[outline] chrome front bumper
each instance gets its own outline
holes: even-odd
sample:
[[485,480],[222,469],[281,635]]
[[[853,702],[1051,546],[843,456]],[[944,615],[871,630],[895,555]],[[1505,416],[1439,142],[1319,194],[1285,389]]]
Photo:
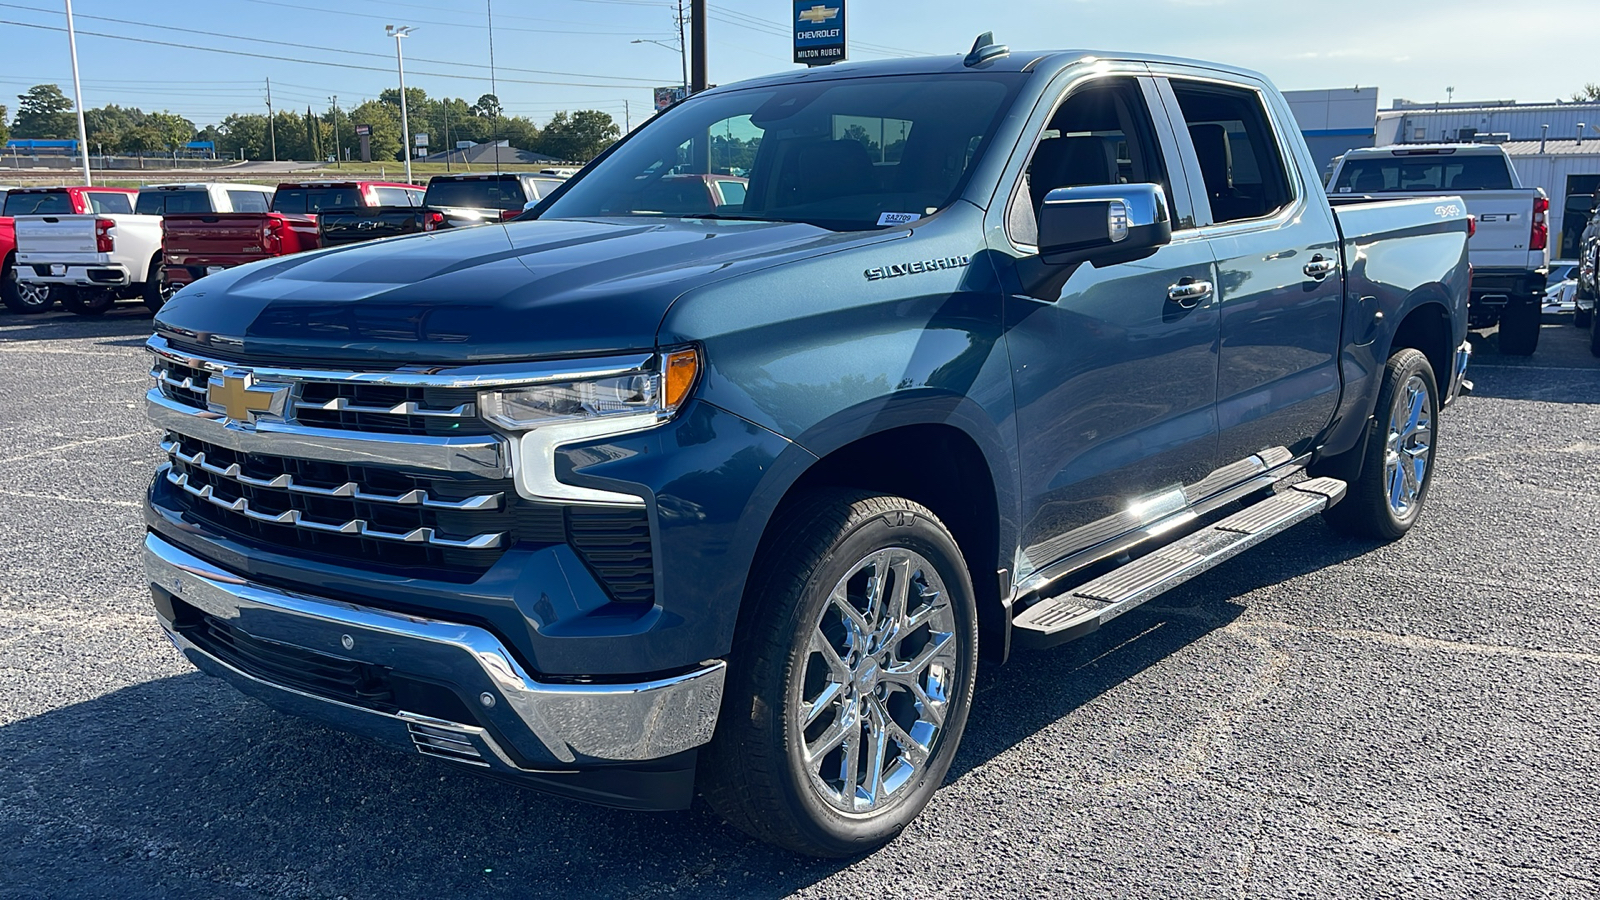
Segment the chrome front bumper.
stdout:
[[720,706],[726,663],[713,660],[688,673],[635,684],[558,684],[533,680],[493,634],[479,627],[405,615],[257,584],[225,571],[152,534],[145,541],[144,566],[152,587],[256,640],[377,667],[454,688],[481,722],[458,722],[406,711],[380,711],[313,694],[244,670],[199,647],[158,605],[158,619],[175,645],[203,671],[224,678],[243,691],[285,711],[415,749],[423,754],[510,773],[574,772],[586,766],[656,760],[698,747],[711,739]]

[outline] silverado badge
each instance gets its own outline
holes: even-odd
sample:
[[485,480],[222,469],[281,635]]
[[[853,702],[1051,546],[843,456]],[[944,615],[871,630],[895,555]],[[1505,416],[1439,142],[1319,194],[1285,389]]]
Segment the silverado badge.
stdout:
[[867,269],[864,273],[867,280],[874,281],[908,275],[928,273],[941,270],[965,268],[970,264],[970,258],[965,255],[934,259],[922,260]]

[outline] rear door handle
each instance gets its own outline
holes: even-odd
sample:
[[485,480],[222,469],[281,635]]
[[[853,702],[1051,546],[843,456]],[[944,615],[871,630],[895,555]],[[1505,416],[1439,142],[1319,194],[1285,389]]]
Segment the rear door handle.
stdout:
[[1186,277],[1176,284],[1169,286],[1167,294],[1170,301],[1185,309],[1193,309],[1211,298],[1214,292],[1214,285],[1208,281],[1201,281]]
[[1335,272],[1337,268],[1337,260],[1325,258],[1322,254],[1317,254],[1305,266],[1303,270],[1308,277],[1319,281],[1324,279]]

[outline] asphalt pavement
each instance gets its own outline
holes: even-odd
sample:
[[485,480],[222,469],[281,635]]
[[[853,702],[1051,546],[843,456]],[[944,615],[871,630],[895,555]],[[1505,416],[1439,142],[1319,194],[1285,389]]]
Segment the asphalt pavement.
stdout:
[[1588,897],[1600,896],[1600,407],[1600,367],[1569,323],[1550,322],[1532,359],[1505,359],[1483,340],[1470,374],[1478,392],[1445,412],[1435,480],[1422,523],[1404,541],[1384,546],[1338,537],[1316,519],[1230,562],[1081,642],[980,672],[978,702],[949,782],[901,839],[864,860],[821,862],[796,858],[743,837],[702,806],[679,814],[634,814],[593,808],[488,781],[278,714],[195,672],[159,634],[139,568],[140,495],[158,461],[155,433],[141,419],[149,318],[136,306],[97,319],[0,317],[0,898],[858,897]]

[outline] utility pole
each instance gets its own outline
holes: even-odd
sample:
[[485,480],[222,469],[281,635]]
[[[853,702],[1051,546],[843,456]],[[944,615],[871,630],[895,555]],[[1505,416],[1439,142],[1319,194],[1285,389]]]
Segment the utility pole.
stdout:
[[335,133],[335,146],[334,144],[336,168],[342,168],[342,150],[340,144],[338,119],[339,117],[339,110],[337,102],[337,95],[332,95],[330,99],[333,111],[333,122]]
[[403,153],[407,183],[412,183],[411,142],[409,131],[407,101],[403,70],[403,58],[400,41],[412,31],[411,26],[402,26],[386,25],[386,32],[396,40],[397,63],[398,68],[403,134]]
[[486,0],[487,24],[489,47],[489,62],[491,81],[491,92],[495,98],[494,114],[492,123],[493,133],[493,148],[496,170],[500,170],[500,135],[499,122],[501,106],[497,91],[492,18],[492,0]]
[[680,56],[682,67],[682,85],[686,90],[689,84],[688,59],[689,50],[685,35],[685,25],[687,20],[684,10],[684,0],[678,0],[678,6],[676,20],[678,31]]
[[691,94],[706,90],[708,85],[707,10],[707,0],[691,0],[693,59],[693,68],[691,88]]
[[71,0],[65,0],[65,10],[73,76],[74,94],[78,132],[78,140],[81,157],[84,186],[92,185],[80,80],[75,38],[75,28]]
[[631,133],[631,108],[628,100],[624,99],[625,115],[625,125],[624,134]]
[[275,134],[275,116],[272,105],[270,85],[270,77],[266,78],[266,104],[268,109],[269,127],[269,131],[271,142],[271,155],[273,163],[277,161]]
[[449,104],[448,99],[442,104],[444,116],[444,136],[445,160],[447,168],[447,173],[452,171],[451,166],[451,155],[453,151],[452,145],[449,138]]

